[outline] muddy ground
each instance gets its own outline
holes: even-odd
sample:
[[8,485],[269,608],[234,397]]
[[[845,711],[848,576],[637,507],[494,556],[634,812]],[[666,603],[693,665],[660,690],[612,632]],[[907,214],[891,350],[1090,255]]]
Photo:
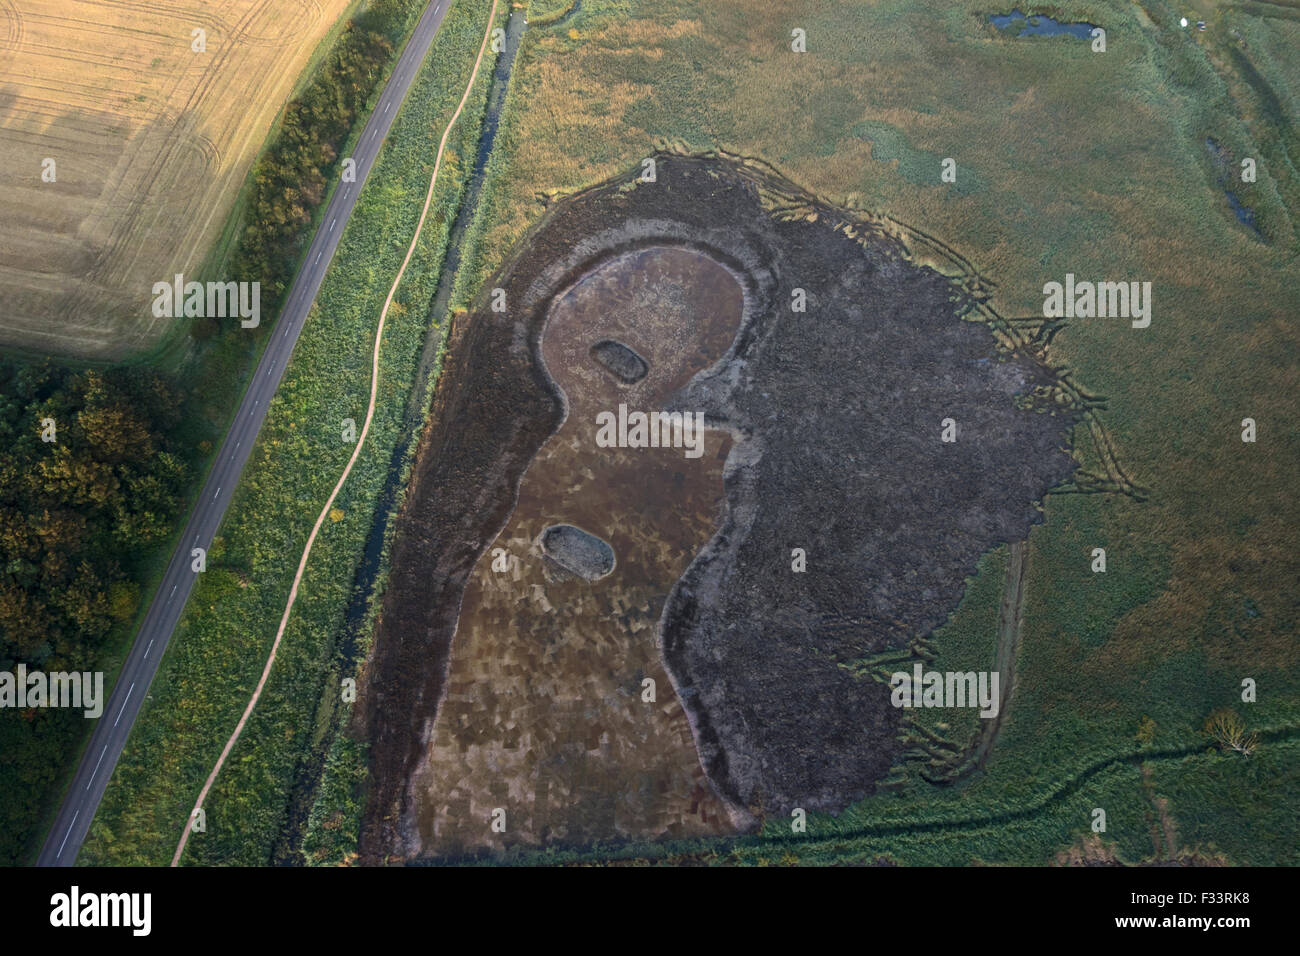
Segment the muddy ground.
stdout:
[[[718,158],[661,156],[655,183],[635,183],[633,173],[557,204],[453,333],[442,381],[399,522],[388,585],[366,677],[360,730],[371,742],[371,780],[361,850],[367,863],[526,843],[700,834],[798,807],[836,811],[871,791],[897,756],[900,712],[889,704],[889,687],[853,676],[844,664],[929,633],[955,608],[980,555],[1000,543],[1024,540],[1043,494],[1075,469],[1065,445],[1073,417],[1028,406],[1020,397],[1054,383],[1053,373],[1030,357],[1001,352],[986,326],[962,319],[970,304],[950,279],[910,261],[903,243],[838,210],[816,205],[814,219],[770,213],[798,191],[772,177]],[[705,414],[711,437],[702,472],[661,456],[642,481],[619,485],[597,473],[626,474],[631,450],[596,448],[590,422],[566,437],[566,392],[604,373],[590,351],[600,340],[617,339],[650,362],[649,384],[684,330],[656,327],[656,309],[643,305],[628,329],[603,328],[600,309],[590,310],[590,342],[578,335],[549,374],[542,343],[557,301],[619,256],[674,247],[702,256],[733,279],[744,301],[738,329],[726,350],[698,349],[668,392],[645,396],[662,407]],[[538,538],[547,526],[567,521],[610,542],[616,572],[594,581],[546,576]],[[503,529],[502,544],[536,581],[503,603],[492,577],[490,548]],[[659,706],[646,711],[627,677],[662,669]],[[555,477],[575,473],[606,493],[592,497]],[[547,700],[580,682],[587,696],[550,707]],[[700,294],[684,274],[673,287],[689,294],[678,321]],[[490,830],[490,812],[507,808],[507,834]],[[492,287],[506,290],[506,312],[489,308]],[[640,554],[640,565],[620,574],[620,552]],[[957,442],[941,442],[942,421],[956,422]],[[614,382],[601,400],[609,407],[619,389],[645,386]],[[560,658],[537,649],[555,642],[570,652]],[[806,553],[806,571],[792,570],[795,548]],[[584,371],[557,385],[559,367]],[[676,509],[665,480],[682,488]]]

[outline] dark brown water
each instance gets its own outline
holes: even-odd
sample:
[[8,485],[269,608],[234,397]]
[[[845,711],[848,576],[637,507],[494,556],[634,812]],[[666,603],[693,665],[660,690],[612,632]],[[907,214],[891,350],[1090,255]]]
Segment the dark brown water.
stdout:
[[[598,448],[596,416],[623,403],[631,410],[654,411],[696,374],[721,358],[740,327],[743,291],[729,272],[711,258],[682,248],[654,247],[608,259],[555,301],[541,340],[542,360],[567,400],[567,418],[527,467],[517,506],[498,538],[488,547],[467,583],[451,654],[447,690],[411,785],[421,856],[545,841],[584,842],[598,838],[685,836],[729,831],[732,825],[704,777],[685,716],[661,664],[658,636],[659,615],[671,587],[716,529],[722,494],[722,468],[731,440],[722,432],[705,432],[703,455],[689,459],[682,448]],[[538,540],[554,525],[571,525],[605,541],[614,552],[614,570],[592,581],[570,573],[543,555]],[[593,355],[592,346],[609,340],[625,345],[649,364],[645,377],[626,385]],[[493,809],[506,810],[506,833],[491,832]],[[642,702],[642,679],[655,680],[656,702]]]

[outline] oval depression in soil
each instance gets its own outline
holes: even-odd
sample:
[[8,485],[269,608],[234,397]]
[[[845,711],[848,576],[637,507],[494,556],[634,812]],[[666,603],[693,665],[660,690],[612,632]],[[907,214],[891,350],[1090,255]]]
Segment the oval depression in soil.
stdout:
[[567,570],[589,581],[595,581],[607,575],[613,570],[615,563],[614,553],[607,542],[579,528],[566,524],[548,526],[541,536],[540,543],[543,553]]
[[612,340],[603,340],[591,346],[591,356],[622,384],[631,385],[644,378],[648,370],[648,365],[642,357],[622,343]]

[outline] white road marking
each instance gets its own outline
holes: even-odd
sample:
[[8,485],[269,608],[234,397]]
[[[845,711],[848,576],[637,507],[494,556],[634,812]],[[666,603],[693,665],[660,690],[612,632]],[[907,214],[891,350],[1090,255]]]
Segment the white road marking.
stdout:
[[219,485],[218,487],[215,493],[214,492],[213,500],[216,500],[220,492],[221,488]]
[[60,846],[58,853],[56,854],[56,858],[61,856],[71,830],[74,825],[79,814],[79,810],[74,812],[74,816],[65,835],[64,839]]
[[329,231],[332,232],[334,228],[336,223],[336,219],[332,219],[329,227]]
[[174,596],[178,586],[173,586],[173,588],[169,595],[169,599]]
[[151,639],[146,649],[145,656],[145,660],[147,658],[155,640]]
[[385,105],[384,111],[385,115],[389,110],[391,103]]
[[128,690],[128,694],[124,700],[119,712],[117,719],[115,720],[114,727],[118,725],[127,703],[128,703],[134,688],[134,683],[133,681]]
[[85,789],[89,790],[106,753],[106,744],[101,752],[100,758],[98,760],[91,777],[87,784]]

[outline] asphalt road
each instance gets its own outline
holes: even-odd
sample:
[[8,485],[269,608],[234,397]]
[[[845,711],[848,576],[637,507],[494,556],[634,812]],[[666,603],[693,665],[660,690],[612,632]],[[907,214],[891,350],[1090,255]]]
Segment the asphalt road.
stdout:
[[332,196],[299,273],[294,280],[276,326],[208,476],[112,692],[106,704],[36,864],[40,866],[72,866],[195,582],[191,551],[200,547],[206,552],[224,516],[302,328],[372,164],[441,25],[449,0],[436,0],[427,7],[403,51],[352,155],[356,162],[356,183],[343,183]]

